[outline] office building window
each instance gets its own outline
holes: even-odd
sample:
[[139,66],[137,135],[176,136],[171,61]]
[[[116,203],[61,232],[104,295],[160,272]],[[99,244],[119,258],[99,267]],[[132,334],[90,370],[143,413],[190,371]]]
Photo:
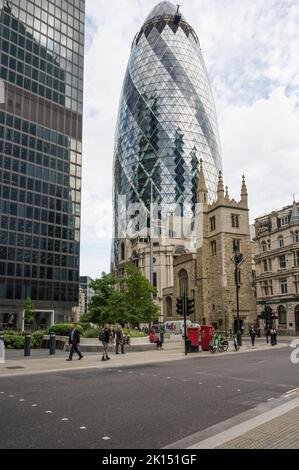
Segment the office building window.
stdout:
[[286,294],[288,293],[288,289],[287,280],[286,278],[280,280],[280,288],[281,294]]
[[287,256],[283,255],[279,257],[279,263],[280,269],[285,269],[286,267],[286,257]]

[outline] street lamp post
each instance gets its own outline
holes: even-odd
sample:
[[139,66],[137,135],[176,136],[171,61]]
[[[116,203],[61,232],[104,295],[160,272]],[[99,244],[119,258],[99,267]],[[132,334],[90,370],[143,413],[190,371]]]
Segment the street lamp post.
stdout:
[[234,248],[234,252],[235,274],[236,296],[237,321],[237,337],[238,345],[242,347],[242,335],[240,325],[240,318],[239,299],[239,291],[240,287],[239,278],[239,267],[241,263],[243,260],[243,256],[239,252],[238,246],[235,243]]

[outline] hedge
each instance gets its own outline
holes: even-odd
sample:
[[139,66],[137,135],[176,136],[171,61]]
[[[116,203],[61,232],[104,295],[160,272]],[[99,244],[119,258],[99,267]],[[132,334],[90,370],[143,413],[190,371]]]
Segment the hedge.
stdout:
[[[6,331],[8,332],[4,332],[4,340],[5,348],[10,349],[23,349],[24,347],[25,337],[23,334],[19,333],[13,333]],[[32,334],[31,339],[31,348],[41,348],[42,343],[42,339],[44,335],[44,333],[40,331],[37,331]]]
[[[50,333],[54,333],[59,336],[69,336],[70,333],[72,329],[72,324],[70,323],[71,324],[65,323],[67,324],[56,324],[51,327],[48,331]],[[83,333],[83,327],[79,325],[77,325],[77,329],[81,336]]]

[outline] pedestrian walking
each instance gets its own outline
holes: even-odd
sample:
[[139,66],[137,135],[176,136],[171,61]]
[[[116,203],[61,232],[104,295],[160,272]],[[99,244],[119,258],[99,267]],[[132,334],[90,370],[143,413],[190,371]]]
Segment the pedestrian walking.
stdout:
[[116,332],[115,330],[116,348],[116,354],[119,354],[118,349],[119,351],[119,346],[121,346],[121,354],[125,354],[124,349],[124,340],[123,333],[121,325],[117,325]]
[[270,331],[271,345],[274,346],[275,344],[275,342],[274,329],[271,329]]
[[109,360],[110,360],[110,357],[108,356],[109,348],[109,344],[110,342],[114,342],[112,336],[112,332],[109,324],[105,324],[105,325],[102,331],[99,336],[99,340],[101,341],[103,346],[103,350],[102,361]]
[[270,330],[267,328],[265,333],[266,337],[266,341],[268,345],[269,342]]
[[251,338],[252,346],[253,348],[255,343],[256,331],[254,325],[251,325],[249,331],[250,336]]
[[75,322],[72,327],[72,329],[69,335],[69,345],[71,345],[70,353],[68,359],[65,360],[70,361],[72,361],[73,355],[75,351],[78,356],[79,356],[78,360],[82,360],[83,356],[79,349],[80,339],[80,334],[77,328],[77,324]]
[[274,345],[277,345],[277,330],[275,329],[274,328],[273,333]]

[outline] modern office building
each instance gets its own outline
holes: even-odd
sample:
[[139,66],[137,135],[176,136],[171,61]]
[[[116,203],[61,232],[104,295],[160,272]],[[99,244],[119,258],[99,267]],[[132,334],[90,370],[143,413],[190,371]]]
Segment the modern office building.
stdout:
[[87,313],[88,306],[94,294],[94,290],[92,289],[91,284],[94,280],[88,276],[80,276],[80,287],[82,290],[84,294],[84,305],[82,309],[81,308],[81,313],[82,315],[86,313]]
[[51,321],[62,321],[70,319],[72,307],[78,303],[79,287],[80,221],[81,187],[82,135],[85,0],[0,0],[0,191],[0,210],[1,220],[0,243],[0,323],[22,324],[22,307],[25,299],[30,296],[36,309],[36,324],[47,324]]
[[[121,95],[116,131],[114,159],[114,241],[112,251],[112,265],[117,269],[122,262],[131,259],[141,267],[148,277],[150,268],[148,235],[150,203],[159,204],[161,209],[157,216],[157,223],[161,229],[154,241],[154,280],[158,289],[158,297],[162,298],[162,288],[173,284],[172,260],[177,251],[192,250],[188,236],[172,226],[181,216],[194,218],[200,160],[202,160],[206,177],[207,197],[210,203],[216,198],[219,171],[222,169],[216,112],[211,89],[198,38],[193,28],[182,15],[178,7],[166,1],[158,4],[149,15],[134,39]],[[163,222],[161,212],[166,212],[167,222]]]
[[294,200],[293,205],[289,205],[255,220],[255,254],[256,276],[257,308],[259,316],[266,307],[270,307],[274,316],[278,318],[273,321],[280,333],[289,334],[299,334],[299,205]]

